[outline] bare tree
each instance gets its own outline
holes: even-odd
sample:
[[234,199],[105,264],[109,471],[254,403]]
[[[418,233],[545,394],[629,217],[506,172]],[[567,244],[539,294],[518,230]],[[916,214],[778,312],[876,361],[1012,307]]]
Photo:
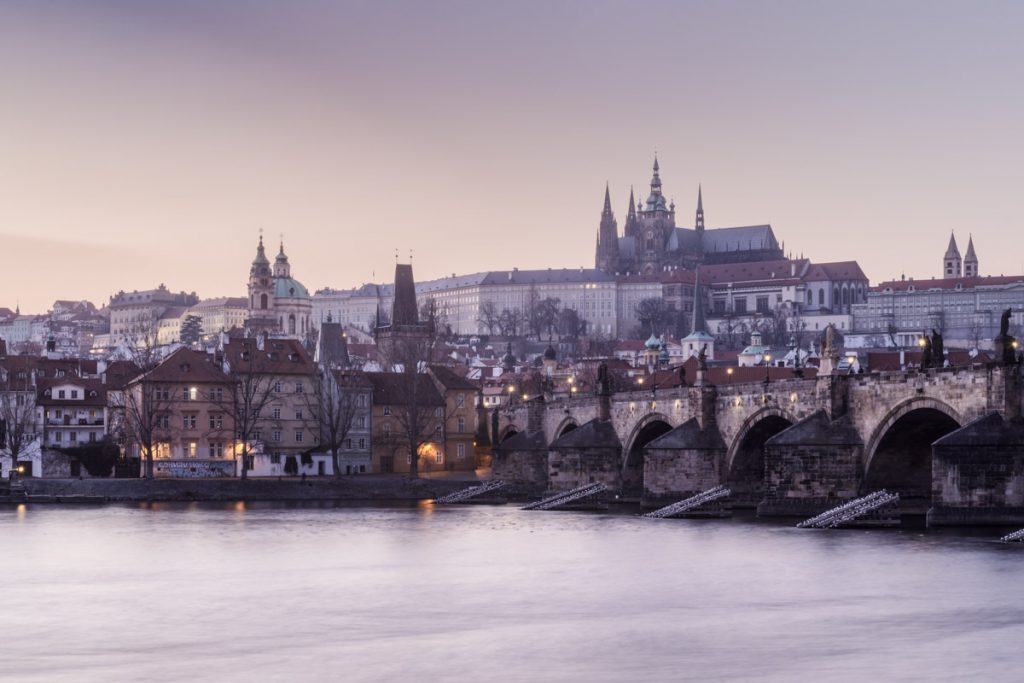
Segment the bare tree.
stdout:
[[525,312],[525,322],[529,331],[536,339],[540,339],[541,332],[544,326],[544,322],[540,308],[541,299],[535,286],[531,284],[529,291]]
[[547,332],[549,341],[553,338],[559,319],[560,299],[552,297],[546,297],[538,302],[536,309],[536,313],[538,330]]
[[509,309],[505,308],[502,312],[499,318],[499,322],[501,329],[501,333],[506,336],[512,337],[521,336],[525,321],[525,316],[521,310],[517,308]]
[[247,339],[240,342],[247,346],[238,354],[234,362],[225,360],[223,368],[231,386],[226,395],[217,400],[217,397],[211,397],[211,402],[221,405],[231,417],[234,424],[236,440],[240,443],[242,460],[240,476],[244,481],[250,468],[251,452],[251,444],[256,441],[265,420],[265,410],[271,402],[277,388],[275,380],[260,367],[256,360],[256,350],[252,348],[254,340]]
[[143,470],[145,478],[153,479],[153,461],[159,432],[167,429],[167,415],[171,399],[169,386],[156,380],[153,376],[153,372],[161,362],[161,355],[151,335],[144,334],[130,342],[131,356],[130,360],[136,368],[136,376],[119,392],[111,392],[109,399],[115,412],[120,415],[116,421],[119,425],[120,442],[137,444],[144,466]]
[[655,334],[656,328],[664,323],[666,316],[666,307],[663,299],[651,297],[642,300],[636,305],[635,312],[637,318],[641,324],[642,333],[646,336]]
[[419,316],[421,322],[427,325],[438,334],[447,336],[448,326],[448,319],[447,312],[437,301],[434,297],[428,297],[420,307]]
[[423,447],[431,442],[436,433],[436,426],[445,424],[443,416],[445,409],[443,397],[438,403],[438,391],[426,373],[429,364],[432,360],[437,340],[436,334],[428,329],[420,333],[394,336],[384,348],[389,366],[395,370],[396,377],[389,379],[400,384],[401,399],[392,406],[392,415],[399,427],[398,433],[392,433],[392,444],[396,450],[404,450],[409,457],[411,477],[419,477],[418,458]]
[[493,335],[496,329],[500,329],[500,320],[501,316],[497,309],[497,307],[493,300],[486,300],[480,304],[477,321],[487,329],[489,335]]
[[8,478],[13,481],[18,469],[18,458],[27,451],[37,437],[34,370],[26,368],[19,368],[7,371],[0,369],[0,452],[4,452],[12,459]]
[[317,393],[316,413],[320,425],[321,435],[321,445],[330,450],[336,478],[341,476],[340,452],[355,422],[356,416],[361,410],[359,400],[364,394],[358,390],[363,388],[358,375],[332,369],[325,369],[322,374]]

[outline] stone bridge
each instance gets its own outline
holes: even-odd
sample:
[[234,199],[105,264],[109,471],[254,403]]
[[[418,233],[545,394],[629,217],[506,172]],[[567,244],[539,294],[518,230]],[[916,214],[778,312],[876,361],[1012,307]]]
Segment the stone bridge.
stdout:
[[824,373],[813,379],[792,378],[765,382],[713,386],[701,372],[692,386],[558,399],[538,397],[499,410],[495,426],[494,476],[515,483],[524,493],[541,494],[601,480],[625,498],[651,505],[667,503],[723,483],[733,490],[733,506],[756,507],[760,516],[811,515],[870,491],[884,488],[900,492],[905,513],[927,513],[931,524],[1018,523],[1024,520],[1024,428],[1021,424],[1020,366],[989,365],[916,371],[857,374]]

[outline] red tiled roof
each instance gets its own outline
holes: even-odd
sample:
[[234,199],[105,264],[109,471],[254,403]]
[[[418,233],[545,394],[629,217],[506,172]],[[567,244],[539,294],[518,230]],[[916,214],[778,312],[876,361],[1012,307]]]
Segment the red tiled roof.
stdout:
[[150,379],[157,382],[226,383],[230,381],[210,355],[206,353],[185,348],[179,348],[147,374]]
[[699,270],[701,284],[712,285],[722,283],[778,281],[793,279],[798,282],[809,262],[807,259],[783,260],[733,263],[701,266]]
[[[871,372],[888,371],[900,371],[900,351],[870,351],[867,355],[867,367]],[[952,367],[963,367],[978,364],[984,364],[992,361],[991,355],[984,351],[980,351],[977,356],[972,358],[967,350],[950,350],[946,352],[946,357]],[[905,350],[904,355],[904,361],[907,366],[920,366],[922,354],[920,350]]]
[[950,278],[934,278],[926,280],[898,280],[882,282],[870,289],[874,292],[882,292],[889,289],[895,292],[907,292],[911,286],[917,291],[926,291],[931,289],[954,290],[959,284],[963,290],[981,287],[1003,286],[1018,283],[1024,284],[1024,275],[1013,275],[1011,276],[989,276]]
[[291,339],[266,339],[262,350],[258,350],[258,344],[256,338],[244,338],[242,339],[232,339],[223,346],[224,355],[231,368],[240,372],[273,375],[291,375],[298,374],[305,375],[315,373],[315,365],[302,343]]

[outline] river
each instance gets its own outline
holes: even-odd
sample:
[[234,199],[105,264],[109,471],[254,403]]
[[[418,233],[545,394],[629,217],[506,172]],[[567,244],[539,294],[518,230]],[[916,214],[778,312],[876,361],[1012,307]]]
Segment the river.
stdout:
[[177,505],[0,508],[0,543],[5,591],[0,606],[0,680],[22,683],[79,681],[475,681],[884,680],[1021,680],[1020,644],[1024,638],[1024,547],[998,544],[994,530],[973,533],[876,530],[819,531],[745,520],[648,520],[624,514],[521,511],[513,507],[302,507]]

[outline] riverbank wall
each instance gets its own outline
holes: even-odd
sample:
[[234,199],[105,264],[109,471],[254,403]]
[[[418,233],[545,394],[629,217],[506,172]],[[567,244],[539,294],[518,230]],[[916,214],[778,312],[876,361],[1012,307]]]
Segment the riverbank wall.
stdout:
[[8,496],[0,495],[0,503],[50,503],[184,501],[341,501],[360,502],[415,501],[433,499],[476,484],[476,479],[412,478],[396,475],[362,475],[337,479],[331,478],[237,479],[25,479],[20,481],[18,489]]

